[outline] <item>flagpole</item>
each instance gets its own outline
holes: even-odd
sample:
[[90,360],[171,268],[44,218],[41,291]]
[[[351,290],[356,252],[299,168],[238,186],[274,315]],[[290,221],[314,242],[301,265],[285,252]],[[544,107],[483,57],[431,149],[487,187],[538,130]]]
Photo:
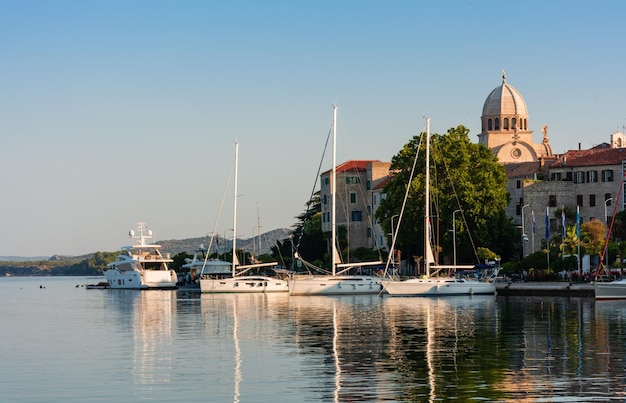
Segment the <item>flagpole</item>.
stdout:
[[546,209],[545,226],[545,232],[547,251],[547,264],[549,270],[550,259],[549,254],[550,256],[549,234],[550,236],[549,221],[549,208],[547,205]]
[[576,225],[577,236],[578,256],[578,270],[579,274],[582,274],[581,264],[580,247],[580,219],[579,206],[577,206]]
[[531,253],[535,253],[535,231],[536,227],[535,220],[535,212],[533,209],[530,213],[533,217],[533,232],[531,236],[532,244],[533,244]]

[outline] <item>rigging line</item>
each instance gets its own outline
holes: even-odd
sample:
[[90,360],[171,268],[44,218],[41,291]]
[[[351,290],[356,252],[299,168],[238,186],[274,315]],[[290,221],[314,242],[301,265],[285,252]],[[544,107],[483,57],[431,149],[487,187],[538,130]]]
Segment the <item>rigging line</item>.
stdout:
[[[201,271],[200,275],[202,275],[209,257],[211,248],[213,244],[214,239],[221,214],[226,196],[230,183],[231,177],[232,179],[235,164],[235,160],[233,160],[233,164],[229,175],[226,183],[217,217],[214,224],[213,231],[211,235],[209,243]],[[219,250],[218,252],[218,260],[219,258]]]
[[[392,228],[393,235],[390,250],[392,252],[394,251],[399,228],[403,218],[405,209],[407,203],[408,197],[410,191],[412,179],[414,175],[419,155],[420,149],[425,137],[425,132],[426,128],[424,123],[424,129],[420,136],[420,140],[417,146],[413,163],[409,177],[406,185],[406,189],[402,205],[396,226],[395,230]],[[385,278],[388,274],[389,264],[393,258],[393,254],[394,253],[389,253],[385,267],[384,274]]]
[[448,178],[450,181],[450,185],[452,188],[454,197],[461,214],[462,220],[467,230],[467,235],[471,243],[473,252],[478,263],[480,263],[480,260],[478,256],[477,251],[471,232],[467,223],[465,215],[465,211],[462,207],[453,181],[450,175],[450,171],[446,162],[445,158],[443,158],[443,151],[439,148],[437,144],[434,145],[438,150],[442,158],[442,162]]
[[316,175],[309,202],[307,205],[307,207],[298,239],[295,249],[295,255],[298,256],[299,249],[302,239],[304,232],[305,224],[308,220],[308,216],[313,199],[316,192],[317,182],[320,176],[321,171],[321,167],[323,163],[326,152],[328,148],[328,144],[331,138],[332,134],[332,126],[329,130],[324,148],[318,169],[317,175]]

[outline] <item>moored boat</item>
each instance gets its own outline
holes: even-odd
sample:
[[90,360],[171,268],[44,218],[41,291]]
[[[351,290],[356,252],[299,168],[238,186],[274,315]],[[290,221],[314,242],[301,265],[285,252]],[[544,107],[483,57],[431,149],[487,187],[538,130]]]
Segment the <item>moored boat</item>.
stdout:
[[103,274],[112,289],[176,289],[177,277],[175,271],[168,268],[168,264],[173,262],[168,253],[163,256],[160,251],[160,245],[146,243],[147,240],[152,238],[152,231],[147,229],[146,223],[141,222],[137,224],[138,234],[131,230],[128,234],[134,243],[129,246],[124,246],[114,262],[107,265],[103,270]]

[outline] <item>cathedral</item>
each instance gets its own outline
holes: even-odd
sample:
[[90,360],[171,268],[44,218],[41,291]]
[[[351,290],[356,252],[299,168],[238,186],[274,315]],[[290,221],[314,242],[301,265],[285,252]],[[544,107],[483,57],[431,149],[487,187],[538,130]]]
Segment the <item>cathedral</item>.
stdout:
[[529,116],[525,101],[518,91],[512,86],[506,82],[506,76],[503,72],[503,79],[502,84],[491,91],[483,106],[481,120],[481,132],[478,136],[480,144],[483,144],[492,150],[502,164],[529,162],[537,162],[544,157],[552,157],[553,153],[548,138],[548,126],[542,126],[543,138],[542,143],[533,143],[532,132],[529,128]]

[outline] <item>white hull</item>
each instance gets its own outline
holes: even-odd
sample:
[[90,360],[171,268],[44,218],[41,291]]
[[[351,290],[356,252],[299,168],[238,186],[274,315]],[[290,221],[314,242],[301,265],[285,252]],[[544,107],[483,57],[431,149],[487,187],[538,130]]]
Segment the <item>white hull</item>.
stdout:
[[104,275],[109,284],[111,289],[176,289],[177,278],[176,274],[170,270],[145,270],[142,274],[136,270],[122,271],[114,268],[104,271]]
[[313,277],[298,279],[292,279],[289,283],[289,288],[290,295],[350,295],[379,294],[383,290],[380,278],[369,276],[352,276],[341,275],[337,276],[327,276]]
[[392,296],[434,296],[457,295],[492,295],[496,293],[496,288],[494,283],[474,280],[470,280],[449,278],[417,278],[403,281],[387,281],[383,282],[383,286],[388,294]]
[[595,282],[594,286],[595,296],[596,301],[597,300],[626,299],[626,279],[622,278],[611,282]]
[[286,292],[289,290],[287,281],[275,278],[262,276],[242,276],[233,278],[215,279],[200,279],[200,291],[203,293],[263,293]]

